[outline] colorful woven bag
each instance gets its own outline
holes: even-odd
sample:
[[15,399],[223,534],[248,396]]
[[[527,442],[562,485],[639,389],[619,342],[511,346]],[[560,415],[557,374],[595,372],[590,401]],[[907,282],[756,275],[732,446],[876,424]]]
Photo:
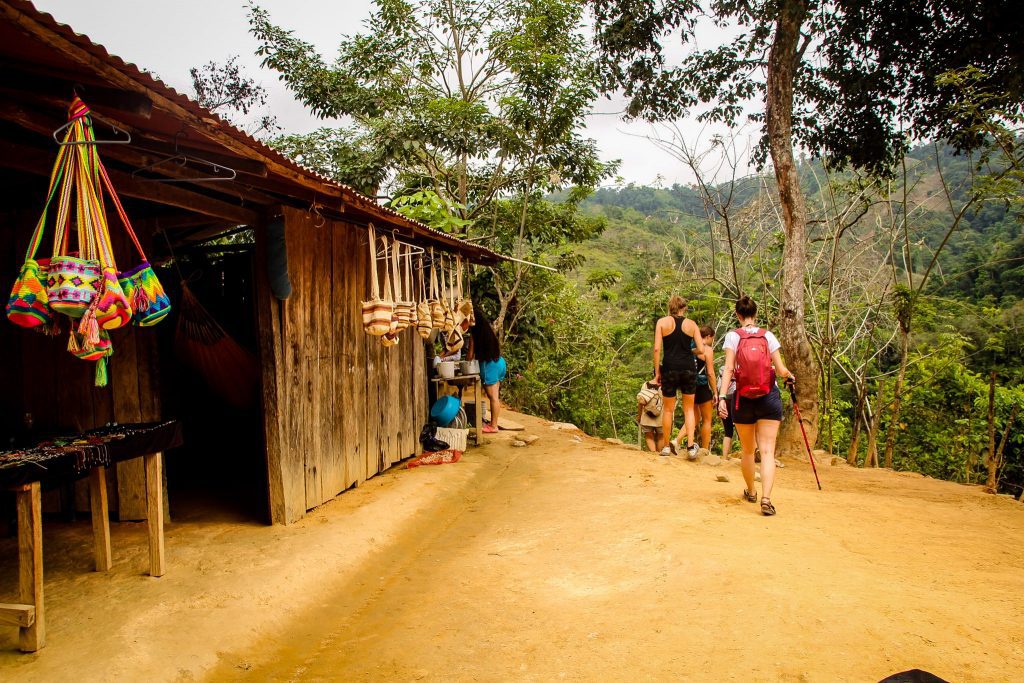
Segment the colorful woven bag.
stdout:
[[47,198],[43,210],[34,230],[26,255],[25,261],[13,286],[6,308],[6,315],[13,323],[26,328],[50,327],[54,321],[47,290],[48,282],[49,258],[36,260],[36,254],[41,243],[49,209],[60,187],[62,199],[64,195],[65,166],[68,153],[68,147],[61,147],[50,177]]
[[15,324],[28,328],[51,325],[53,320],[45,284],[49,259],[44,259],[45,264],[30,258],[25,261],[14,285],[6,307],[6,315]]
[[[117,275],[117,286],[123,293],[130,307],[133,324],[144,327],[155,325],[165,318],[171,310],[170,300],[147,259],[145,254],[106,169],[101,160],[97,157],[99,174],[126,231],[141,259],[140,264]],[[109,315],[101,315],[101,325],[106,329],[111,329]]]

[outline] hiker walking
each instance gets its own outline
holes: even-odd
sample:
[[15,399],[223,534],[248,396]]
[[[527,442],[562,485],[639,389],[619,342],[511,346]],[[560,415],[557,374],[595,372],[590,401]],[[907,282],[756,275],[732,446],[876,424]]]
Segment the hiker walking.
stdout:
[[499,396],[501,382],[506,378],[507,364],[501,353],[500,344],[494,332],[491,322],[480,308],[474,304],[475,324],[470,328],[472,357],[479,361],[480,369],[481,383],[490,403],[490,421],[481,429],[485,433],[497,433],[502,407]]
[[[713,350],[714,340],[714,331],[710,326],[704,325],[699,328],[699,333],[704,343],[705,351],[703,355],[698,355],[695,341],[691,342],[692,349],[697,365],[696,388],[693,411],[695,425],[699,426],[700,434],[700,448],[709,450],[711,441],[713,422],[713,414],[716,408],[718,393],[715,375]],[[675,440],[676,447],[680,446],[684,430],[680,430]]]
[[697,354],[703,357],[705,348],[696,323],[685,316],[688,302],[681,296],[673,295],[668,302],[669,315],[658,320],[655,331],[653,356],[655,371],[655,381],[660,385],[663,398],[663,432],[660,442],[662,456],[675,453],[675,443],[671,441],[672,425],[677,394],[681,394],[688,455],[689,460],[696,460],[697,447],[694,441],[695,425],[693,415],[694,396],[696,389],[697,364],[690,344],[695,342]]
[[656,453],[663,434],[663,403],[659,387],[655,380],[651,380],[644,383],[637,395],[637,420],[646,442],[649,451]]
[[[775,473],[775,443],[782,416],[781,396],[776,380],[776,375],[783,377],[787,383],[795,382],[795,378],[785,365],[779,352],[781,345],[772,333],[756,325],[757,305],[749,296],[742,296],[735,305],[735,312],[740,326],[726,335],[724,343],[725,359],[721,385],[727,388],[734,378],[736,387],[732,418],[741,441],[742,457],[742,472],[747,487],[742,494],[750,502],[758,502],[754,477],[754,456],[755,446],[760,450],[761,464],[762,495],[760,502],[762,514],[769,516],[777,513],[770,499]],[[729,408],[724,398],[718,401],[720,418],[729,418]]]

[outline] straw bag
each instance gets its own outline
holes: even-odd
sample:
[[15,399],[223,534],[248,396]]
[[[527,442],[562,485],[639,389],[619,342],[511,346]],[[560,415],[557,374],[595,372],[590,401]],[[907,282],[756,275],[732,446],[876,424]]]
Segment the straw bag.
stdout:
[[411,296],[411,292],[408,286],[407,272],[403,275],[401,267],[402,260],[401,251],[401,243],[396,240],[393,244],[392,257],[393,278],[395,293],[395,322],[392,327],[392,332],[401,332],[409,327],[415,315],[415,304],[406,298]]
[[456,321],[459,323],[464,320],[469,320],[471,328],[475,323],[475,317],[473,309],[473,304],[468,291],[470,286],[471,276],[470,264],[467,261],[467,267],[466,290],[463,289],[462,270],[462,260],[461,256],[457,256],[457,271],[459,299],[456,306]]
[[429,339],[432,329],[432,322],[430,304],[427,299],[427,295],[425,283],[424,268],[423,258],[419,258],[420,301],[417,305],[416,311],[417,315],[416,330],[420,337],[424,340]]
[[439,290],[436,267],[433,248],[431,250],[431,292],[429,302],[432,329],[441,329],[444,323],[444,309]]
[[362,312],[362,318],[364,331],[372,336],[381,336],[388,333],[391,327],[391,319],[394,308],[392,302],[386,301],[381,298],[378,280],[376,256],[376,235],[372,224],[369,226],[369,265],[371,277],[371,300],[361,302]]
[[[445,281],[445,271],[443,258],[442,256],[441,267],[441,290],[442,294],[441,298],[444,316],[441,327],[441,331],[448,335],[455,327],[455,322],[454,313],[452,309],[454,302],[453,293],[452,289],[454,284],[449,272],[448,282]],[[449,259],[449,268],[451,263]]]
[[[391,250],[390,258],[387,238],[384,236],[384,249],[385,277],[384,296],[389,297],[395,302],[398,298],[398,281],[397,272],[392,272],[396,263],[394,259],[395,248]],[[399,317],[397,311],[397,304],[393,302],[391,318],[388,332],[381,336],[382,345],[388,349],[399,344]],[[392,268],[389,269],[389,262]]]

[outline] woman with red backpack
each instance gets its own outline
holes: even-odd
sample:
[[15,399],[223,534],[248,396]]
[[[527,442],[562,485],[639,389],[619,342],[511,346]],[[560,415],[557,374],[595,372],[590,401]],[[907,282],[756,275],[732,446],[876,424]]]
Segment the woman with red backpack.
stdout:
[[722,419],[729,417],[729,408],[732,407],[732,419],[738,432],[742,449],[742,472],[747,487],[742,494],[748,502],[758,502],[754,476],[755,446],[760,450],[761,462],[762,496],[760,500],[762,514],[769,516],[777,513],[770,499],[775,473],[775,444],[782,417],[782,402],[775,376],[782,376],[788,384],[796,380],[785,365],[780,354],[781,344],[771,332],[758,327],[756,323],[757,305],[749,296],[741,296],[734,308],[740,326],[727,334],[724,341],[725,362],[720,387],[727,387],[735,379],[736,389],[733,406],[727,405],[724,391],[717,407]]

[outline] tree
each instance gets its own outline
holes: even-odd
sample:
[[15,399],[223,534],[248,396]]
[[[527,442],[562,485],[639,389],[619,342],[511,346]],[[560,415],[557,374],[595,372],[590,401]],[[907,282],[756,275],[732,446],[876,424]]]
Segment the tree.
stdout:
[[[342,36],[337,59],[329,65],[313,46],[271,22],[266,10],[250,5],[250,31],[260,42],[257,54],[318,117],[352,117],[354,133],[374,155],[371,174],[389,179],[397,195],[408,189],[430,189],[447,201],[460,218],[472,220],[483,216],[492,200],[535,183],[536,178],[558,179],[553,186],[593,186],[609,171],[599,161],[594,143],[577,134],[596,94],[592,84],[592,59],[581,35],[581,2],[572,0],[379,0],[362,33]],[[335,169],[347,183],[346,165]],[[366,180],[365,169],[356,169],[360,180]]]
[[[871,0],[744,0],[633,2],[622,0],[593,0],[604,89],[609,92],[622,88],[629,99],[627,114],[654,120],[676,120],[697,104],[706,107],[697,118],[736,125],[744,115],[762,125],[761,160],[771,157],[785,230],[779,330],[789,365],[801,379],[797,393],[816,434],[818,406],[814,379],[819,374],[804,323],[807,217],[793,153],[794,142],[838,166],[851,165],[879,173],[889,170],[906,148],[908,135],[945,134],[966,148],[984,141],[966,126],[948,121],[949,90],[936,83],[934,75],[973,64],[1008,86],[1009,102],[1021,103],[1020,19],[1011,2],[959,3],[946,0],[914,0],[906,4]],[[696,28],[704,16],[735,33],[726,43],[707,49],[695,48]],[[690,51],[677,63],[669,64],[664,45],[677,36]],[[792,446],[799,440],[796,427],[784,424],[781,445]],[[996,40],[990,43],[989,32],[977,29],[1004,19],[1007,24],[993,28]],[[748,113],[749,106],[759,99],[761,108]],[[909,119],[911,128],[906,133],[901,126]]]
[[[453,218],[442,217],[434,227],[480,236],[493,245],[503,241],[502,231],[513,230],[507,252],[522,260],[535,244],[556,244],[571,237],[572,229],[555,238],[530,232],[573,223],[559,220],[544,226],[531,219],[545,193],[576,187],[585,193],[614,171],[614,166],[600,162],[595,143],[579,135],[596,94],[592,52],[582,32],[584,4],[579,0],[380,0],[368,21],[366,33],[343,37],[336,62],[329,66],[309,44],[271,23],[267,12],[253,5],[250,15],[251,31],[258,38],[265,65],[278,71],[291,90],[319,116],[351,116],[356,143],[371,156],[349,153],[360,150],[352,144],[326,156],[318,143],[311,145],[301,138],[290,138],[283,148],[325,158],[337,178],[377,195],[364,182],[388,178],[398,201],[396,207],[409,215],[420,215],[439,198]],[[493,280],[501,298],[495,321],[500,335],[526,275],[526,266],[518,263],[496,267]],[[517,197],[517,221],[509,224],[505,201]]]
[[[200,67],[193,67],[190,71],[195,98],[198,103],[230,122],[237,123],[237,118],[248,116],[250,112],[265,105],[267,100],[267,92],[259,83],[244,74],[238,63],[239,56],[230,57],[222,64],[212,61]],[[276,118],[269,114],[262,114],[248,125],[250,135],[258,135],[262,133],[270,133],[279,129]]]

